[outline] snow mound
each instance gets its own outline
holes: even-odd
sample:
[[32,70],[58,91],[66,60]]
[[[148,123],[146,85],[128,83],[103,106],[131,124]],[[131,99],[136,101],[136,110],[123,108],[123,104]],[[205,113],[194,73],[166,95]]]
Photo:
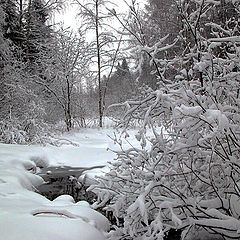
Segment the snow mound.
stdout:
[[[107,219],[99,213],[92,209],[88,204],[83,202],[75,203],[71,196],[65,195],[59,197],[52,202],[34,191],[36,186],[44,183],[43,179],[39,176],[35,174],[37,168],[47,166],[48,162],[47,158],[35,156],[42,156],[42,152],[40,147],[33,147],[14,145],[0,144],[0,234],[0,240],[60,240],[97,240],[105,240],[104,232],[109,230],[109,223]],[[33,158],[33,152],[36,154]]]
[[55,201],[60,202],[58,201],[63,202],[67,202],[68,204],[68,202],[72,203],[76,203],[75,202],[72,196],[68,195],[62,195],[60,196],[53,200],[53,201],[57,202]]

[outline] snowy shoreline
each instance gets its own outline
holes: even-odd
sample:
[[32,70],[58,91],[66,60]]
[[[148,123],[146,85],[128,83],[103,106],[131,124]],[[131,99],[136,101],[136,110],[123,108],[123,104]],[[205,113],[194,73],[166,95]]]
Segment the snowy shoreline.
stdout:
[[[64,170],[68,169],[74,176],[79,170],[79,182],[83,181],[87,186],[97,176],[103,174],[108,170],[107,163],[115,158],[116,154],[106,149],[120,150],[109,136],[113,136],[114,129],[85,129],[80,132],[73,132],[62,137],[78,143],[78,146],[64,145],[60,147],[48,146],[44,147],[35,145],[30,146],[22,145],[18,145],[0,144],[0,165],[1,169],[0,174],[0,240],[31,240],[35,239],[40,240],[77,240],[94,240],[96,239],[101,240],[106,239],[105,233],[109,230],[110,226],[108,221],[103,215],[92,209],[86,201],[80,201],[75,203],[72,197],[63,195],[52,201],[35,192],[37,187],[45,183],[40,175],[50,173],[57,174]],[[130,135],[131,141],[137,142],[134,134],[136,130],[132,130]],[[128,147],[127,141],[123,142],[123,147]]]
[[[78,239],[87,240],[91,240],[95,239],[102,240],[106,239],[104,232],[109,231],[109,223],[107,219],[99,213],[91,208],[87,202],[83,201],[75,203],[72,197],[63,195],[52,201],[35,192],[36,187],[44,183],[43,179],[38,175],[40,168],[45,167],[47,170],[50,165],[53,168],[62,167],[73,160],[72,169],[81,169],[74,167],[83,165],[82,170],[90,170],[100,165],[105,165],[107,161],[112,159],[112,153],[106,151],[106,145],[97,146],[96,142],[103,143],[102,139],[96,139],[96,134],[94,134],[95,142],[86,149],[86,146],[82,147],[75,147],[65,146],[57,148],[49,147],[0,144],[0,168],[1,166],[0,176],[0,240],[19,240],[17,239],[31,240],[35,239],[42,240],[74,240]],[[91,134],[87,133],[80,138],[87,141],[91,141]],[[92,150],[89,154],[90,158],[86,161],[86,153],[91,148]],[[105,138],[105,134],[99,134],[100,137]],[[61,162],[68,155],[65,163]],[[94,156],[98,158],[93,162]]]

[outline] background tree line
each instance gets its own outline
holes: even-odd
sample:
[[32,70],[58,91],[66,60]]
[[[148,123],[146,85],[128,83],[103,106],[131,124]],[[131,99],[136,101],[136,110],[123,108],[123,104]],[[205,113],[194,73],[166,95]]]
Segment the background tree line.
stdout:
[[[109,13],[103,1],[88,1],[85,5],[74,2],[81,8],[79,12],[83,19],[79,26],[79,30],[76,34],[67,29],[52,25],[50,19],[55,12],[65,7],[63,1],[53,0],[49,1],[35,0],[24,1],[20,0],[1,1],[0,8],[1,13],[0,26],[0,61],[1,89],[0,93],[1,105],[0,113],[1,125],[1,139],[5,142],[16,142],[41,141],[40,135],[44,135],[47,126],[63,120],[68,131],[77,123],[81,126],[85,125],[84,119],[97,117],[97,110],[101,119],[104,111],[110,103],[122,101],[131,96],[134,84],[134,73],[130,71],[127,61],[116,46],[119,42],[119,34],[110,31],[105,18]],[[86,35],[89,29],[94,32],[98,25],[99,33],[90,41],[86,41]],[[98,17],[94,11],[99,4]],[[102,125],[101,120],[98,125]],[[120,93],[124,92],[124,96]]]

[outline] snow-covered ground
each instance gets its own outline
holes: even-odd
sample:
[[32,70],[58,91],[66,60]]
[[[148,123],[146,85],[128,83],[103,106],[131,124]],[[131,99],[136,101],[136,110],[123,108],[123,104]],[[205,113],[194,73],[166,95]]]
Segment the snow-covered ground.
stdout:
[[112,141],[107,135],[113,136],[113,130],[109,129],[97,130],[99,129],[84,129],[79,132],[74,132],[66,134],[60,137],[60,138],[69,140],[76,144],[76,146],[71,145],[67,144],[60,147],[62,148],[56,147],[48,147],[44,149],[43,154],[48,157],[50,165],[62,165],[76,167],[88,167],[104,165],[109,161],[111,161],[116,155],[112,152],[106,150],[109,148],[114,148]]
[[[75,239],[82,240],[105,239],[103,232],[106,232],[109,228],[109,224],[106,218],[95,211],[85,202],[74,203],[73,199],[69,196],[63,196],[53,201],[51,201],[33,191],[35,187],[43,183],[42,178],[34,174],[37,170],[38,165],[85,167],[104,166],[115,157],[115,153],[106,150],[109,148],[115,150],[119,149],[108,136],[113,136],[113,129],[107,129],[99,130],[97,129],[83,129],[82,131],[68,134],[60,137],[76,143],[75,146],[67,144],[58,147],[48,146],[44,147],[38,146],[10,145],[0,143],[0,240],[70,240]],[[135,131],[133,129],[128,140],[137,142],[134,136]],[[92,175],[101,174],[100,170],[95,170],[87,174]],[[129,147],[127,142],[123,140],[123,147]]]

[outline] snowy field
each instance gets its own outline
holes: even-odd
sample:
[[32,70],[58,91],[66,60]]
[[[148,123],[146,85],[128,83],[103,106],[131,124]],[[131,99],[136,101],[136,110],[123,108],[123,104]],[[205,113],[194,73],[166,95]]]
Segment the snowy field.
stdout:
[[[43,179],[33,173],[39,170],[38,166],[61,166],[84,167],[104,166],[116,156],[112,151],[107,151],[108,148],[115,150],[119,149],[108,136],[113,136],[113,129],[105,129],[101,130],[95,129],[84,129],[80,132],[67,134],[61,137],[61,139],[67,139],[66,143],[59,147],[48,146],[44,147],[38,146],[29,146],[0,144],[0,240],[73,240],[97,240],[106,239],[103,233],[110,229],[108,220],[90,207],[87,202],[82,202],[74,203],[74,200],[69,196],[63,196],[51,201],[33,191],[35,187],[43,183]],[[137,144],[134,136],[135,130],[131,130],[130,133],[129,141],[133,141]],[[93,176],[96,174],[102,174],[100,170],[95,170],[87,174]],[[123,140],[123,147],[128,148],[129,146],[127,142]],[[69,145],[69,140],[75,145]]]

